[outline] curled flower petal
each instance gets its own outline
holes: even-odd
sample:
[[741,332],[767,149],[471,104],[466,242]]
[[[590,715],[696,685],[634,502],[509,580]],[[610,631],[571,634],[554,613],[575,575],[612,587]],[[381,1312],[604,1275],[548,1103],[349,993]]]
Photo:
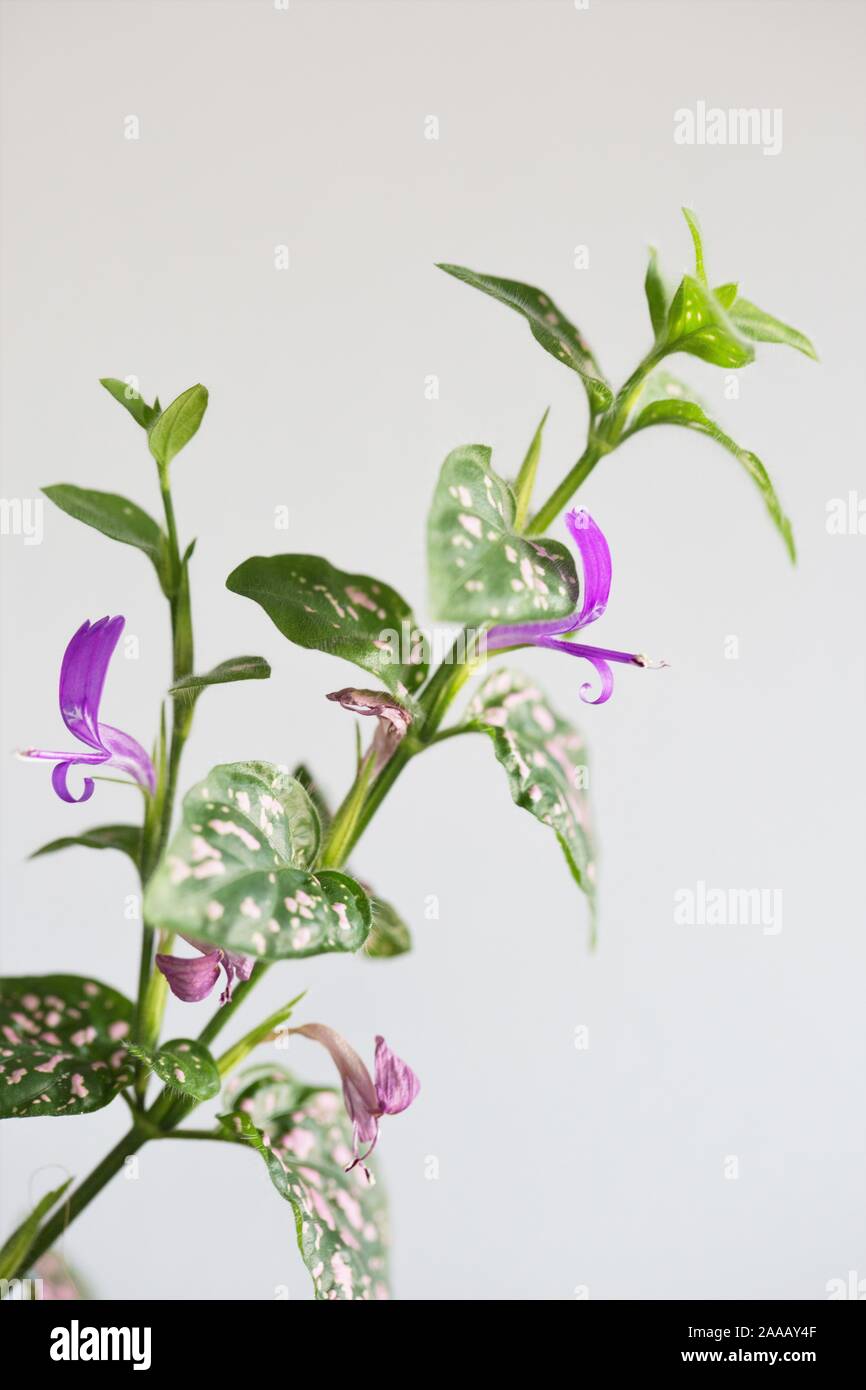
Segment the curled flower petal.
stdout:
[[165,954],[157,954],[155,958],[157,967],[165,977],[173,994],[184,1002],[199,1002],[211,993],[219,977],[222,952],[217,948],[202,956],[186,958]]
[[411,1068],[390,1050],[381,1035],[377,1035],[375,1041],[375,1087],[382,1113],[397,1114],[406,1109],[416,1097],[420,1089],[420,1082]]
[[78,765],[78,760],[72,761],[58,762],[52,770],[51,778],[53,788],[60,798],[68,803],[76,804],[86,802],[93,794],[95,786],[94,779],[85,776],[81,795],[76,797],[69,791],[67,779],[70,768]]

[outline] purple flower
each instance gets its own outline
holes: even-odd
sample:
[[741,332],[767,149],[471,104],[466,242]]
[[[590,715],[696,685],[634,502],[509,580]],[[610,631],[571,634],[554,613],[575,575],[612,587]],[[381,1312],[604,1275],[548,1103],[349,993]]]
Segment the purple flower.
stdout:
[[184,1002],[199,1002],[211,993],[219,978],[220,968],[224,970],[226,977],[226,985],[220,996],[221,1005],[230,1002],[234,979],[245,981],[249,979],[254,963],[253,959],[244,955],[230,952],[181,934],[183,939],[201,954],[197,957],[183,957],[158,953],[155,958],[157,967],[165,977],[173,994]]
[[406,734],[412,722],[412,715],[409,710],[384,692],[352,688],[345,688],[328,694],[326,698],[339,703],[342,707],[360,715],[375,716],[378,722],[372,743],[374,772],[378,773],[389,759]]
[[487,651],[526,645],[549,648],[585,658],[593,665],[601,679],[601,692],[592,700],[590,683],[584,683],[580,689],[581,700],[591,704],[600,704],[609,700],[613,687],[613,675],[609,665],[611,661],[645,667],[658,668],[667,666],[667,662],[652,662],[642,653],[633,654],[566,641],[565,636],[592,624],[605,613],[610,592],[612,568],[610,552],[605,535],[585,510],[573,510],[566,515],[566,523],[580,554],[583,572],[583,600],[580,610],[565,618],[533,621],[518,624],[492,626],[486,634]]
[[60,712],[69,732],[88,748],[86,752],[64,752],[36,749],[25,750],[21,756],[56,761],[51,777],[54,790],[65,801],[71,803],[87,801],[94,793],[94,780],[85,776],[83,793],[77,798],[69,791],[67,781],[70,768],[77,765],[113,767],[129,775],[151,795],[155,790],[155,777],[152,762],[143,747],[132,736],[99,721],[99,709],[108,666],[125,623],[123,616],[106,617],[95,622],[85,621],[69,642],[62,661],[59,688]]
[[[363,1060],[340,1034],[326,1025],[311,1023],[288,1031],[293,1034],[300,1034],[320,1043],[328,1050],[340,1074],[346,1110],[353,1124],[354,1156],[346,1171],[350,1171],[368,1157],[376,1145],[379,1129],[379,1120],[383,1114],[397,1114],[408,1108],[419,1092],[420,1082],[411,1068],[390,1050],[380,1034],[375,1040],[375,1081],[371,1076]],[[361,1143],[368,1145],[363,1155],[359,1152]]]

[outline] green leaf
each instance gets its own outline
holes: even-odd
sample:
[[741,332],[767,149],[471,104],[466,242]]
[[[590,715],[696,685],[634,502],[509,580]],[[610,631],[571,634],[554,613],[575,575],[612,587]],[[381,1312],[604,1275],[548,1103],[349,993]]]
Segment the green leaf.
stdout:
[[22,1223],[15,1230],[0,1250],[0,1280],[10,1280],[26,1264],[27,1258],[40,1228],[43,1219],[68,1189],[74,1179],[69,1178],[62,1185],[47,1193]]
[[738,289],[738,284],[734,282],[730,282],[714,288],[713,293],[716,298],[725,310],[730,310],[737,297]]
[[188,692],[197,693],[208,686],[239,681],[268,678],[271,674],[271,667],[265,659],[259,656],[240,656],[223,661],[206,674],[186,676],[174,683],[168,691],[173,695]]
[[666,324],[669,305],[672,296],[666,284],[659,265],[656,249],[652,246],[645,279],[645,291],[654,334],[657,339],[661,337]]
[[161,1045],[156,1052],[133,1044],[128,1044],[128,1051],[141,1061],[172,1089],[200,1101],[210,1099],[220,1091],[220,1075],[215,1061],[207,1048],[197,1040],[179,1039]]
[[749,341],[741,335],[726,313],[721,303],[707,286],[687,274],[682,280],[669,307],[666,329],[662,341],[665,353],[685,352],[718,366],[740,368],[754,361],[755,352]]
[[43,487],[44,494],[64,512],[112,539],[138,548],[148,556],[154,565],[163,591],[167,593],[167,543],[165,535],[153,518],[131,501],[119,495],[65,484]]
[[695,255],[695,276],[706,287],[707,279],[704,263],[704,257],[701,233],[696,213],[684,206],[682,210],[692,238]]
[[[372,915],[371,930],[364,947],[364,954],[372,958],[387,958],[408,952],[412,947],[410,931],[392,904],[378,897],[368,883],[359,880],[371,903]],[[316,809],[323,829],[326,833],[332,821],[331,810],[311,771],[301,763],[295,769],[293,774],[306,790]]]
[[523,537],[515,532],[515,498],[509,486],[490,467],[491,450],[483,445],[466,445],[451,452],[443,464],[428,520],[428,564],[433,616],[439,619],[477,625],[491,620],[512,622],[568,616],[575,610],[579,583],[570,551],[558,541]]
[[525,318],[534,337],[551,355],[578,374],[583,382],[593,413],[606,409],[613,401],[613,392],[601,373],[589,347],[576,327],[569,322],[549,297],[537,288],[521,282],[476,273],[464,267],[440,262],[438,268],[514,309]]
[[491,674],[474,697],[467,712],[468,719],[482,728],[492,740],[496,757],[505,769],[514,801],[555,832],[575,881],[591,902],[593,940],[595,931],[595,861],[587,792],[588,778],[587,757],[583,738],[573,726],[558,715],[540,689],[528,678],[512,670],[500,669]]
[[164,469],[196,434],[199,428],[208,404],[208,392],[203,385],[197,384],[182,393],[161,413],[149,433],[149,449],[160,466]]
[[140,394],[126,381],[112,378],[101,378],[100,383],[115,400],[119,402],[142,428],[148,429],[158,417],[159,413],[158,402],[152,407],[148,405]]
[[744,468],[761,493],[770,516],[784,542],[792,561],[796,561],[796,551],[791,522],[784,512],[766,468],[756,454],[742,448],[711,419],[700,404],[686,396],[687,387],[667,373],[656,373],[650,377],[636,400],[636,413],[623,436],[623,440],[644,428],[660,424],[673,425],[695,430],[708,436],[730,452]]
[[519,532],[523,530],[528,514],[535,482],[541,449],[543,430],[549,414],[549,407],[544,413],[536,430],[514,485],[515,506],[514,529]]
[[138,868],[140,860],[142,833],[141,826],[118,824],[97,827],[77,835],[62,837],[46,844],[31,853],[28,858],[32,859],[70,847],[80,846],[97,849],[113,849],[127,854]]
[[316,1300],[363,1300],[389,1297],[387,1266],[387,1209],[380,1181],[368,1181],[360,1167],[347,1174],[344,1170],[352,1155],[351,1127],[339,1097],[333,1090],[301,1086],[287,1072],[274,1068],[251,1081],[241,1078],[240,1088],[234,1090],[232,1113],[218,1117],[225,1130],[253,1147],[263,1160],[275,1189],[292,1207],[299,1251],[312,1277]]
[[410,930],[390,902],[372,897],[372,928],[365,947],[365,954],[372,958],[389,958],[409,952],[412,948],[412,940]]
[[297,645],[339,656],[374,674],[398,697],[405,700],[424,680],[427,668],[414,639],[415,621],[411,610],[399,594],[384,583],[364,575],[341,572],[322,557],[294,554],[249,558],[227,577],[227,589],[258,602],[284,636]]
[[787,345],[803,353],[813,359],[818,361],[818,355],[810,339],[797,330],[768,314],[744,298],[735,298],[730,311],[730,318],[740,332],[751,340]]
[[144,916],[155,925],[208,941],[227,950],[269,960],[304,957],[334,951],[355,951],[366,941],[371,921],[370,903],[360,886],[346,875],[333,871],[310,872],[319,851],[320,827],[317,814],[304,788],[284,770],[262,761],[217,766],[184,799],[182,821],[145,891]]
[[134,1006],[118,992],[100,982],[71,975],[47,975],[0,979],[0,1117],[79,1115],[103,1108],[132,1079],[133,1069],[123,1040],[129,1034]]
[[317,812],[323,832],[328,832],[333,817],[323,792],[311,772],[305,764],[298,764],[294,770],[293,775],[300,783],[309,796]]

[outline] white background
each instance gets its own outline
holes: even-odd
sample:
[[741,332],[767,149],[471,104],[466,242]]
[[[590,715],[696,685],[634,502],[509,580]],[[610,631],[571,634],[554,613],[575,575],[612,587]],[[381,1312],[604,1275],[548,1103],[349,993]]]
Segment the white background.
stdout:
[[[404,1298],[570,1299],[584,1285],[592,1298],[824,1297],[827,1280],[866,1273],[863,1206],[862,537],[827,534],[827,502],[862,486],[863,7],[853,3],[532,3],[303,3],[279,13],[268,0],[4,3],[3,216],[3,496],[25,498],[59,480],[121,492],[156,512],[156,478],[141,435],[96,379],[133,373],[165,402],[198,379],[212,392],[204,428],[173,468],[181,536],[199,538],[193,572],[199,670],[240,651],[267,655],[274,678],[205,694],[181,778],[187,787],[218,760],[307,758],[335,800],[351,776],[353,722],[323,694],[363,678],[352,666],[289,646],[258,608],[224,590],[225,575],[248,554],[300,549],[387,579],[425,613],[424,517],[441,459],[458,443],[488,442],[501,472],[513,473],[544,407],[551,405],[540,484],[546,493],[580,453],[587,415],[579,382],[540,350],[519,318],[433,269],[439,259],[540,284],[577,321],[618,384],[650,344],[642,283],[649,242],[675,276],[692,255],[679,205],[695,206],[704,225],[710,275],[810,333],[822,363],[767,346],[725,400],[725,373],[683,357],[674,363],[738,440],[764,458],[796,527],[801,562],[793,569],[754,489],[730,455],[686,431],[650,430],[600,465],[580,495],[609,535],[616,569],[610,607],[590,640],[669,658],[664,673],[617,668],[614,698],[598,710],[579,704],[580,664],[539,651],[521,661],[588,735],[601,852],[600,949],[587,952],[587,913],[550,834],[516,808],[486,740],[456,739],[413,763],[364,839],[352,867],[398,904],[414,928],[415,952],[393,963],[331,958],[275,968],[234,1026],[237,1033],[305,986],[304,1018],[332,1023],[370,1056],[377,1030],[418,1070],[423,1090],[413,1109],[383,1124],[382,1163],[393,1204],[395,1291]],[[75,850],[31,865],[28,852],[50,838],[135,814],[137,793],[105,786],[81,809],[55,799],[46,767],[13,761],[16,746],[64,746],[55,688],[64,643],[84,618],[123,612],[142,654],[113,664],[103,714],[149,744],[169,671],[165,608],[147,561],[46,506],[43,544],[3,536],[3,966],[6,973],[75,970],[133,990],[139,928],[123,916],[132,873],[122,856]],[[138,1181],[116,1180],[68,1233],[64,1247],[101,1297],[272,1299],[276,1285],[310,1296],[290,1220],[253,1153],[167,1141],[142,1151]],[[1,1133],[5,1228],[64,1171],[83,1176],[127,1126],[121,1103],[87,1119],[8,1122]],[[782,108],[783,150],[675,145],[674,110],[696,104]],[[782,889],[784,928],[675,926],[674,892],[697,886]],[[211,1008],[171,1002],[169,1033],[198,1031]],[[329,1060],[299,1039],[297,1068],[330,1082]],[[274,246],[289,245],[291,269],[274,270]],[[123,138],[127,115],[140,118],[140,140]],[[589,247],[589,269],[574,269],[574,246]],[[290,509],[289,533],[273,528],[278,506]],[[439,400],[424,399],[427,375],[440,377]],[[439,141],[423,138],[428,115],[439,117]],[[439,921],[424,920],[429,894],[439,897]]]

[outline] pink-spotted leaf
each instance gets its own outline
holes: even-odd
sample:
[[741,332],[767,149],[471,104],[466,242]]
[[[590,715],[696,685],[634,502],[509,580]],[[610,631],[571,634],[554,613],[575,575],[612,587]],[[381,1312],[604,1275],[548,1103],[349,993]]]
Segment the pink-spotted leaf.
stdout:
[[352,1158],[352,1133],[342,1100],[334,1090],[303,1086],[281,1069],[269,1069],[250,1078],[242,1075],[229,1089],[233,1112],[219,1117],[225,1129],[256,1149],[264,1161],[274,1187],[293,1209],[298,1246],[303,1260],[312,1277],[315,1299],[363,1301],[389,1298],[387,1262],[387,1208],[380,1182],[368,1180],[360,1166],[349,1173],[344,1171]]
[[364,944],[371,926],[371,906],[362,888],[348,875],[331,870],[312,873],[320,845],[320,821],[307,791],[286,770],[262,761],[217,766],[184,797],[182,821],[147,886],[143,910],[149,922],[235,952],[271,961],[338,951],[354,951]]
[[573,877],[590,902],[593,940],[595,927],[595,857],[587,792],[588,772],[586,748],[581,734],[555,711],[542,691],[528,678],[513,670],[501,669],[489,675],[469,705],[466,715],[472,725],[490,736],[497,759],[506,770],[513,800],[556,834]]
[[0,1118],[78,1115],[98,1110],[112,1101],[119,1090],[132,1080],[133,1064],[124,1043],[130,1030],[134,1006],[123,995],[98,981],[71,975],[10,977],[0,980]]

